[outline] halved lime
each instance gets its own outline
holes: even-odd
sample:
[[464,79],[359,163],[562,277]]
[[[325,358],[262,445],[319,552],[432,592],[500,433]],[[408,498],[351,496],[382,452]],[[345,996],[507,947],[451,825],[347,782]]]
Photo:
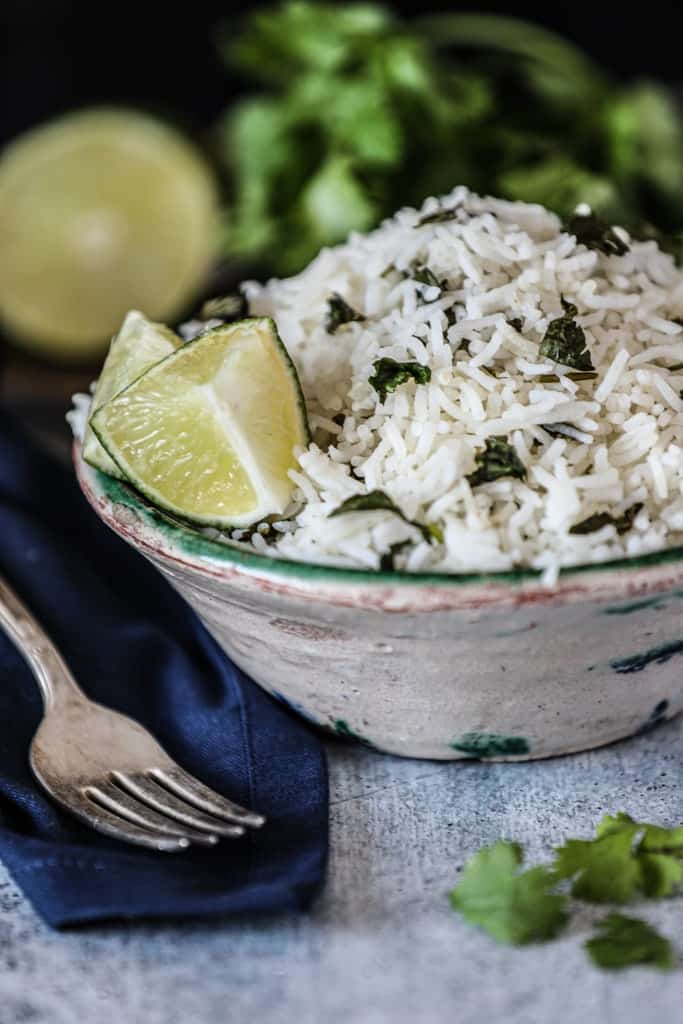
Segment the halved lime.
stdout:
[[34,130],[10,145],[0,157],[0,320],[22,346],[64,359],[92,355],[113,334],[129,308],[142,308],[153,319],[173,319],[199,288],[215,252],[217,192],[211,171],[197,151],[174,130],[148,116],[126,110],[100,109],[69,115]]
[[[140,312],[132,310],[127,315],[117,335],[113,338],[93,396],[92,411],[97,410],[151,367],[172,352],[182,344],[182,340],[165,325],[150,321]],[[114,477],[123,478],[122,473],[104,449],[88,424],[85,432],[83,444],[83,458],[93,466]]]
[[294,489],[287,472],[295,466],[294,447],[309,442],[305,408],[297,374],[270,318],[252,318],[210,330],[168,356],[94,413],[90,425],[125,477],[151,502],[194,523],[224,527],[250,525],[268,515],[284,513]]

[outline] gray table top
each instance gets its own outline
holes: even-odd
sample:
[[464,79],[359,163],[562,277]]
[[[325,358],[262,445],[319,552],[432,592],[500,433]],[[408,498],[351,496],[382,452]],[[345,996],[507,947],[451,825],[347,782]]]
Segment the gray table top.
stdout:
[[[603,813],[623,809],[642,818],[668,824],[683,822],[683,718],[647,734],[595,752],[550,761],[522,764],[447,763],[403,761],[336,744],[330,746],[332,852],[327,886],[311,913],[299,916],[177,925],[112,926],[59,934],[44,926],[0,868],[0,1024],[86,1024],[197,1024],[257,1020],[261,1024],[409,1024],[551,1024],[639,1024],[645,1020],[673,1024],[682,1020],[683,967],[666,975],[641,967],[615,975],[590,966],[581,947],[595,912],[580,911],[564,938],[546,945],[518,950],[501,947],[459,920],[449,908],[447,896],[465,859],[480,846],[504,836],[526,843],[531,858],[547,858],[550,847],[566,836],[588,836]],[[637,908],[683,949],[683,896]]]

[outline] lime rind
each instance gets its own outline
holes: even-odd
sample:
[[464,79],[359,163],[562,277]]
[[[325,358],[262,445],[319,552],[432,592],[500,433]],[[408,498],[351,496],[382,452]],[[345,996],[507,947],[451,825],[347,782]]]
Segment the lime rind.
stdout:
[[154,505],[193,524],[225,528],[251,525],[269,515],[283,514],[294,492],[288,471],[296,466],[294,449],[310,440],[305,405],[296,369],[270,318],[254,317],[209,330],[157,363],[92,415],[91,427],[121,476]]

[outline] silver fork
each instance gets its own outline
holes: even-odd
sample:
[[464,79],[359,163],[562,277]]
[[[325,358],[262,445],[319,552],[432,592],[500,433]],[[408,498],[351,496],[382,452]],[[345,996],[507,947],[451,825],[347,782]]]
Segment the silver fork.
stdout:
[[247,828],[259,828],[266,819],[218,795],[175,763],[146,729],[130,718],[89,700],[78,686],[54,644],[7,583],[0,576],[0,623],[33,670],[43,698],[44,716],[30,747],[30,765],[37,780],[60,805],[91,827],[118,839],[162,851],[178,851],[193,845],[213,846],[222,837],[234,838],[243,835]]

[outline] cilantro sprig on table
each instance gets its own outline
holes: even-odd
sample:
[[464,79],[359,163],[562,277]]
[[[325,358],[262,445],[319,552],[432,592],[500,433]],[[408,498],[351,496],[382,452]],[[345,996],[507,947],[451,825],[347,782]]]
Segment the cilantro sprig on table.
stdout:
[[[517,945],[550,940],[560,933],[569,920],[570,897],[590,903],[626,904],[638,897],[657,899],[670,895],[683,881],[683,825],[672,829],[636,821],[623,812],[602,819],[592,840],[568,839],[554,851],[554,860],[550,866],[541,865],[522,870],[523,852],[519,844],[502,840],[477,852],[468,862],[450,898],[452,907],[500,942]],[[596,923],[596,934],[585,942],[586,951],[596,965],[612,969],[647,963],[665,970],[673,966],[674,953],[669,941],[640,919],[613,912]],[[572,883],[568,894],[565,882]]]
[[523,851],[519,844],[500,840],[490,847],[480,850],[467,864],[459,884],[450,894],[451,905],[469,921],[480,926],[500,942],[518,945],[550,939],[563,929],[569,919],[567,895],[553,891],[557,881],[547,868],[539,866],[522,871]]
[[590,957],[597,966],[607,969],[618,969],[634,965],[650,965],[665,970],[674,967],[674,954],[670,942],[660,935],[648,924],[638,919],[615,912],[612,912],[596,926],[597,935],[585,942],[585,947]]

